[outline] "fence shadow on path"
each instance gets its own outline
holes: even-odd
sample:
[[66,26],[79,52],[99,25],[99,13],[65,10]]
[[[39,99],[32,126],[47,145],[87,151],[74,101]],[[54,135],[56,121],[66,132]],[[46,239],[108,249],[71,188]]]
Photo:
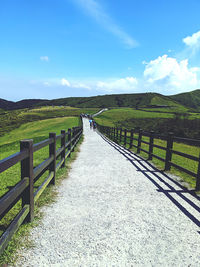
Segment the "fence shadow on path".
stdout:
[[[138,155],[127,149],[117,144],[110,140],[100,133],[98,133],[104,140],[121,154],[135,167],[138,172],[140,172],[156,186],[158,193],[163,193],[167,197],[194,223],[200,228],[200,197],[195,194],[195,190],[189,190],[168,175],[164,171],[159,170],[148,161],[144,159]],[[196,215],[192,214],[190,210],[193,208],[196,212],[195,211]],[[177,200],[177,196],[181,201]],[[163,189],[167,187],[169,189]],[[197,232],[200,234],[200,231]]]

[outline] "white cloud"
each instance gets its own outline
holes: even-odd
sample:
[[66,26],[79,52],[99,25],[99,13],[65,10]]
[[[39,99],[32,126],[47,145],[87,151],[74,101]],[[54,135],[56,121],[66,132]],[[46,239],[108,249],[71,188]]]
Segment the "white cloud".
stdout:
[[163,91],[170,92],[174,92],[187,90],[196,89],[199,84],[198,77],[198,73],[200,70],[200,68],[190,68],[188,65],[188,60],[186,59],[178,62],[176,58],[168,57],[167,55],[163,55],[158,57],[157,59],[153,60],[146,64],[144,72],[144,81],[146,86],[149,87],[149,86],[158,91],[163,92]]
[[66,86],[72,88],[78,88],[76,89],[82,88],[86,89],[91,90],[91,87],[87,84],[86,84],[83,82],[77,81],[73,81],[73,80],[69,82],[67,79],[63,78],[59,81],[59,84],[63,85],[61,86]]
[[90,85],[86,85],[85,83],[79,82],[74,82],[72,85],[73,88],[82,88],[86,89],[91,90],[91,89]]
[[97,80],[92,80],[90,79],[82,81],[78,80],[70,80],[70,83],[67,79],[63,78],[60,80],[60,84],[71,88],[81,89],[94,90],[113,93],[116,92],[120,92],[133,91],[136,87],[138,83],[137,79],[134,77],[124,77],[126,78],[110,79],[103,79],[99,81]]
[[57,86],[62,85],[62,86],[74,89],[86,89],[92,91],[92,90],[96,91],[113,93],[118,92],[119,92],[123,93],[127,91],[131,92],[131,91],[135,90],[138,84],[138,80],[134,77],[127,77],[123,78],[109,79],[96,80],[92,79],[76,80],[70,80],[70,81],[65,78],[59,79],[56,78],[52,79],[48,79],[43,82],[43,85],[48,86]]
[[98,81],[95,85],[96,89],[103,91],[112,93],[113,92],[121,92],[132,91],[137,88],[136,87],[138,83],[137,79],[133,77],[127,77],[125,78],[117,79],[110,81]]
[[200,31],[199,31],[189,36],[188,36],[182,39],[183,43],[186,45],[185,49],[179,54],[183,57],[189,58],[193,60],[199,60],[199,58],[197,59],[198,54],[196,53],[199,52],[200,46]]
[[49,60],[48,56],[41,56],[40,59],[41,61],[45,61],[48,62]]
[[60,81],[62,86],[65,86],[70,87],[71,86],[68,80],[64,78],[62,78],[61,81]]
[[100,4],[95,0],[76,0],[77,3],[92,17],[102,26],[107,30],[120,39],[128,48],[132,48],[137,46],[138,44],[133,38],[122,29],[115,23],[114,23],[109,15],[105,12]]
[[188,36],[184,38],[183,37],[183,41],[187,46],[192,47],[199,47],[200,45],[200,31],[197,32],[193,34],[191,35],[193,36]]

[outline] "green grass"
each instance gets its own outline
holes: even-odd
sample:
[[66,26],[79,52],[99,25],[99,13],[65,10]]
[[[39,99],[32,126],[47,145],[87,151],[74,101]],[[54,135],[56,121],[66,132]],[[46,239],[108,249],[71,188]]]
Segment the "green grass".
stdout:
[[10,111],[6,111],[5,114],[1,115],[0,118],[0,136],[7,135],[8,132],[13,130],[19,127],[23,124],[29,122],[37,121],[51,118],[66,117],[70,117],[74,116],[79,117],[81,113],[84,113],[93,114],[99,111],[99,109],[97,108],[86,108],[78,109],[80,108],[62,107],[40,107],[42,108],[26,109]]
[[[172,157],[172,162],[195,173],[197,173],[198,167],[198,162],[191,160],[175,154],[173,154]],[[173,143],[173,150],[174,150],[188,154],[194,156],[199,157],[200,152],[200,148],[198,147],[180,143],[174,142]],[[168,172],[180,177],[183,181],[187,183],[189,188],[195,189],[196,183],[196,178],[189,175],[173,167],[170,168],[172,169]],[[152,163],[159,169],[164,171],[165,163],[154,157],[153,156]],[[153,154],[154,154],[164,159],[165,159],[166,151],[155,147],[153,149]],[[165,148],[166,148],[167,143],[165,140],[161,140],[156,138],[154,140],[154,144],[161,146]],[[149,151],[149,145],[144,143],[141,143],[141,148],[147,151]],[[142,151],[141,151],[139,155],[146,159],[148,159],[148,154]],[[127,143],[126,148],[129,148],[130,138],[130,134],[127,134]],[[142,140],[148,142],[149,142],[149,137],[142,136]],[[118,143],[119,143],[124,146],[124,139],[122,136],[122,139],[121,144],[119,138],[118,139]],[[135,153],[137,152],[137,148],[133,147],[131,150]],[[137,140],[133,140],[133,144],[137,146]],[[134,134],[134,138],[138,138],[138,134]]]
[[[38,200],[35,205],[35,209],[34,220],[32,223],[28,223],[21,225],[19,229],[13,237],[6,248],[3,253],[0,257],[0,266],[3,264],[11,264],[13,267],[20,253],[20,248],[24,247],[29,248],[33,247],[34,245],[32,241],[30,241],[29,234],[29,233],[32,228],[37,226],[40,222],[43,216],[41,212],[40,207],[51,204],[52,202],[56,201],[56,198],[57,194],[55,190],[55,186],[51,185],[45,189],[45,190]],[[58,186],[61,182],[62,180],[67,178],[68,172],[69,172],[71,163],[75,160],[80,145],[83,140],[83,136],[79,143],[75,148],[75,150],[68,159],[64,168],[59,169],[56,175],[56,181],[55,185]]]
[[190,92],[182,93],[175,95],[170,96],[171,99],[175,101],[178,101],[180,104],[185,106],[191,109],[195,109],[199,111],[200,111],[200,90],[198,89]]
[[30,122],[22,125],[18,128],[8,133],[4,136],[0,137],[0,146],[4,145],[5,144],[7,145],[14,142],[25,139],[32,139],[36,142],[38,142],[38,140],[44,139],[48,137],[49,132],[56,132],[56,134],[60,134],[60,131],[68,128],[72,128],[74,125],[78,125],[79,118],[77,117],[61,117],[63,118],[50,119],[42,120],[34,122]]
[[104,112],[96,117],[95,118],[96,122],[100,124],[113,127],[113,126],[120,127],[122,122],[126,121],[130,119],[149,119],[160,118],[158,119],[167,118],[173,118],[173,114],[166,113],[152,112],[142,111],[144,110],[139,110],[131,108],[122,108],[120,109],[112,109]]
[[136,107],[159,106],[175,106],[179,109],[182,110],[186,109],[181,104],[169,97],[156,93],[138,93],[134,94],[121,94],[105,95],[89,97],[76,97],[57,99],[52,100],[48,101],[42,103],[42,105],[66,105],[78,107],[97,107],[101,108],[108,107]]
[[[179,113],[179,109],[178,111],[176,107],[171,107],[167,108],[145,108],[141,109],[127,108],[111,109],[102,113],[95,118],[96,121],[100,124],[102,124],[106,126],[112,126],[116,125],[116,126],[122,122],[131,119],[172,119],[176,113]],[[195,119],[200,119],[200,113],[183,112],[180,114],[186,114],[188,119],[194,120]]]
[[[32,138],[35,144],[36,143],[45,139],[49,137],[49,132],[56,132],[57,136],[61,130],[66,130],[73,127],[78,125],[79,121],[79,117],[64,117],[62,118],[50,119],[34,122],[27,123],[22,125],[18,128],[12,131],[8,134],[0,138],[0,143],[1,159],[5,158],[19,151],[19,140],[24,139],[28,139]],[[19,163],[0,174],[0,197],[10,190],[16,183],[20,181],[20,165]],[[21,200],[16,203],[16,204],[6,215],[0,222],[0,236],[7,227],[11,221],[18,213],[21,207]],[[49,157],[48,146],[34,153],[34,167],[35,167],[47,158]],[[47,176],[49,174],[45,173],[34,185],[35,189],[33,190],[37,190],[37,188]],[[60,147],[60,140],[57,143],[57,148]]]
[[[121,109],[114,109],[104,112],[94,119],[101,125],[112,127],[119,127],[130,129],[137,127],[145,126],[147,131],[153,130],[157,131],[153,127],[157,126],[162,120],[171,119],[173,118],[173,114],[168,113],[150,112],[138,110],[127,108]],[[193,172],[197,174],[198,162],[173,154],[172,162]],[[176,150],[194,156],[199,157],[200,149],[199,147],[178,143],[174,142],[174,150]],[[186,182],[188,183],[190,187],[195,188],[196,180],[195,178],[187,174],[172,167],[170,172],[182,178]],[[154,147],[154,153],[160,157],[165,158],[165,151]],[[163,162],[157,159],[153,158],[153,162],[159,169],[164,169],[164,165]],[[159,139],[155,139],[155,144],[166,147],[166,142]],[[142,148],[148,151],[148,145],[142,143]],[[160,129],[160,134],[167,134],[168,131],[164,132],[164,127]],[[147,153],[141,152],[141,157],[147,158]],[[197,118],[198,114],[189,114],[190,117]],[[149,140],[148,137],[143,137],[145,142]],[[133,151],[136,152],[136,150]]]
[[[7,135],[0,138],[0,150],[1,160],[19,151],[20,147],[18,142],[23,139],[28,139],[32,138],[35,143],[39,142],[48,138],[49,136],[49,132],[56,132],[57,135],[60,134],[60,131],[77,126],[79,121],[77,117],[73,118],[67,117],[69,118],[63,118],[51,119],[40,121],[28,123],[23,125],[15,130],[12,131]],[[0,196],[1,196],[8,191],[10,187],[16,184],[16,182],[20,181],[20,164],[17,164],[0,174]],[[48,158],[48,147],[46,147],[34,153],[34,166],[36,166],[46,158]],[[57,148],[59,145],[58,141]]]
[[173,132],[175,136],[183,137],[188,138],[199,139],[200,127],[200,114],[196,113],[186,112],[184,113],[173,110],[173,112],[164,111],[160,112],[159,110],[155,109],[145,109],[121,108],[116,109],[112,109],[104,112],[95,118],[98,123],[102,125],[113,127],[130,129],[139,128],[143,129],[145,131],[150,131],[152,130],[160,134],[166,134],[169,132]]

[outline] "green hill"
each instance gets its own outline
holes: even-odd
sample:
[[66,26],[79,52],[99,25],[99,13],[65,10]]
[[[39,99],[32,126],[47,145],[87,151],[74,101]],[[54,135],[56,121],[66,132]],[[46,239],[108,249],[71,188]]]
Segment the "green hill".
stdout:
[[44,102],[46,102],[46,100],[36,99],[27,99],[15,102],[11,101],[3,100],[5,99],[0,99],[0,109],[11,110],[19,109],[30,108],[36,106],[37,104],[41,104],[40,105]]
[[170,113],[172,109],[179,111],[185,111],[189,108],[200,110],[200,89],[192,92],[171,96],[166,96],[156,93],[147,93],[127,94],[123,94],[103,95],[88,97],[74,97],[55,99],[51,100],[31,99],[22,100],[17,102],[8,101],[0,98],[0,108],[7,110],[16,109],[29,108],[41,106],[68,106],[82,108],[106,108],[113,107],[118,108],[122,107],[145,108],[152,108],[169,109]]
[[194,109],[200,111],[200,89],[198,89],[190,92],[182,93],[170,96],[171,99],[178,102],[183,105],[189,108]]
[[84,108],[87,107],[96,107],[100,108],[109,107],[177,107],[181,106],[180,104],[168,97],[160,94],[154,93],[143,93],[139,94],[124,94],[106,95],[90,97],[80,97],[64,98],[47,101],[42,103],[42,105],[68,105],[74,107]]

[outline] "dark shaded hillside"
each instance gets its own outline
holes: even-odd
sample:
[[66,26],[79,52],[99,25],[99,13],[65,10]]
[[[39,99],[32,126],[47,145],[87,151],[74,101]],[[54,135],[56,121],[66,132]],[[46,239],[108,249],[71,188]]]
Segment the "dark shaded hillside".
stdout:
[[39,104],[42,105],[42,103],[46,102],[46,100],[36,99],[25,99],[27,100],[22,100],[15,103],[15,109],[17,109],[30,108],[35,106]]
[[199,111],[200,111],[200,89],[197,89],[197,90],[189,92],[179,94],[170,96],[171,99],[178,102],[183,105],[189,108],[195,109]]
[[15,102],[9,101],[2,99],[0,99],[0,108],[3,109],[7,110],[12,108],[15,104]]
[[42,105],[42,103],[47,101],[48,100],[34,99],[27,99],[16,102],[4,100],[5,99],[0,99],[0,109],[9,110],[22,109],[26,108],[30,108],[38,105],[38,104]]

